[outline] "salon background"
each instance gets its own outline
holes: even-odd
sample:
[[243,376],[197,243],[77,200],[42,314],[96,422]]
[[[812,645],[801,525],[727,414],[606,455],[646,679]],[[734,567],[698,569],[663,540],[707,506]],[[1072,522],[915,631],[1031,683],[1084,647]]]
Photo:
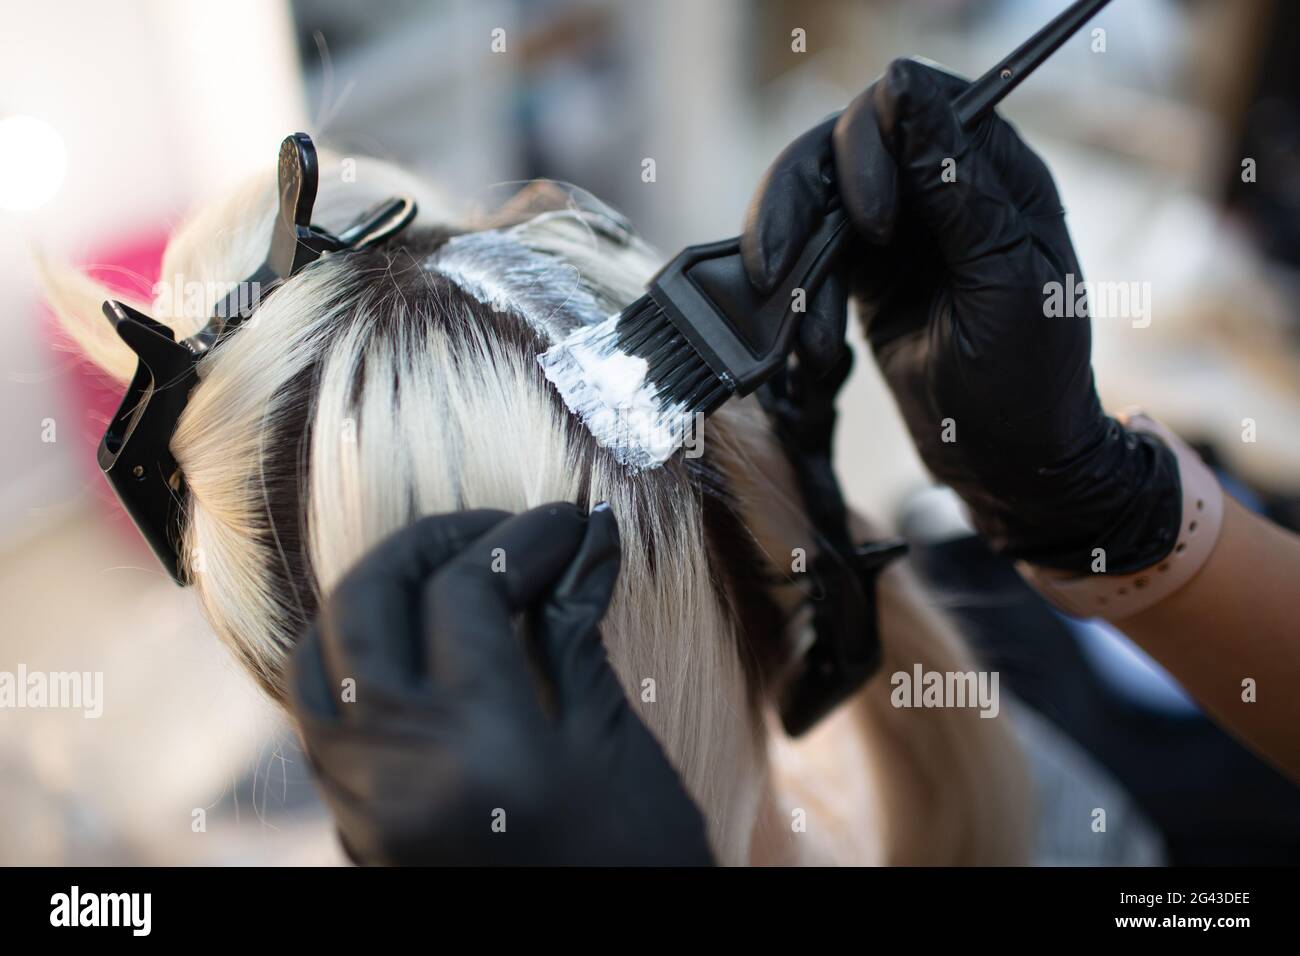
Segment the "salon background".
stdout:
[[[736,233],[756,178],[787,141],[856,94],[896,55],[917,51],[973,76],[1057,11],[1061,0],[575,0],[351,3],[341,0],[3,2],[0,12],[0,408],[0,670],[102,672],[102,717],[71,710],[0,709],[0,863],[200,863],[329,862],[340,859],[300,755],[284,726],[203,625],[191,597],[167,580],[114,502],[94,463],[94,448],[118,396],[55,342],[36,284],[29,249],[98,266],[98,275],[140,292],[154,282],[164,238],[188,207],[262,167],[286,132],[304,128],[335,151],[377,154],[417,168],[451,194],[488,208],[533,176],[570,180],[621,208],[663,251]],[[1035,76],[1003,108],[1055,170],[1088,279],[1124,285],[1134,296],[1126,313],[1094,321],[1099,389],[1112,407],[1139,402],[1210,452],[1248,500],[1294,526],[1300,483],[1300,65],[1300,5],[1282,0],[1118,0]],[[1165,832],[1174,862],[1297,858],[1296,792],[1204,724],[1175,686],[1101,628],[1069,628],[1015,589],[1015,579],[968,540],[919,552],[919,561],[1014,688],[1122,779]],[[952,512],[927,482],[872,363],[861,360],[842,402],[839,471],[852,500],[922,541],[951,535]],[[1005,647],[1008,615],[1028,615],[1043,638],[1031,646]],[[1176,762],[1143,759],[1153,733],[1181,749]],[[504,30],[505,52],[492,52],[495,29]]]

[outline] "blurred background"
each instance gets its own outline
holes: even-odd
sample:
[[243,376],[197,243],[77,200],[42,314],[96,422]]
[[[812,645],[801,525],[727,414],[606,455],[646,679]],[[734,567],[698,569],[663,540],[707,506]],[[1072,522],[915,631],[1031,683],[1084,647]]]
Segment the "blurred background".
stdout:
[[[544,176],[576,183],[620,209],[664,252],[736,233],[757,178],[788,140],[849,101],[897,56],[917,53],[974,76],[1064,7],[1063,0],[387,0],[360,4],[338,0],[60,0],[42,4],[0,1],[0,357],[0,670],[103,671],[105,704],[100,720],[61,710],[0,710],[0,863],[336,862],[339,857],[291,736],[207,630],[191,598],[164,578],[94,467],[94,449],[118,397],[56,340],[32,266],[32,250],[82,264],[100,278],[147,296],[166,237],[189,209],[270,162],[283,135],[300,128],[343,155],[371,154],[407,164],[471,207],[501,199],[508,183]],[[1300,129],[1300,5],[1282,0],[1117,0],[1010,99],[1003,109],[1054,169],[1089,280],[1151,283],[1151,323],[1098,319],[1094,362],[1107,406],[1141,403],[1205,449],[1256,505],[1294,525],[1300,473]],[[926,480],[870,361],[860,361],[843,404],[839,468],[855,505],[889,522]],[[1188,704],[1137,663],[1128,674],[1171,714]],[[644,159],[655,160],[655,182],[642,179]]]

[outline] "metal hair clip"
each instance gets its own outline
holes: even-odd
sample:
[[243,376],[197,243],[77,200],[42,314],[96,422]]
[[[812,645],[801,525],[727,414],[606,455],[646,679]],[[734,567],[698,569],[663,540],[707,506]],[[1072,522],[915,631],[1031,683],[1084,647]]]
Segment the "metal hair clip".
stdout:
[[197,379],[197,360],[250,316],[262,299],[281,283],[324,255],[372,247],[398,233],[414,219],[417,207],[411,198],[391,198],[369,209],[337,236],[310,223],[318,185],[316,149],[306,133],[295,133],[281,143],[278,162],[279,208],[267,257],[258,270],[218,304],[206,325],[190,338],[177,342],[170,328],[116,300],[105,301],[103,311],[120,337],[139,357],[136,373],[100,444],[97,461],[122,504],[153,551],[177,583],[187,585],[179,541],[186,494],[184,479],[168,446]]
[[793,362],[758,390],[759,398],[794,470],[805,508],[819,539],[819,552],[808,569],[812,584],[813,642],[782,690],[778,707],[784,728],[792,737],[802,734],[852,694],[877,670],[881,656],[878,622],[877,577],[884,567],[907,552],[907,542],[897,538],[854,545],[848,530],[848,512],[832,464],[832,441],[836,416],[834,399],[852,367],[852,353],[847,350],[838,365],[821,379],[812,378]]

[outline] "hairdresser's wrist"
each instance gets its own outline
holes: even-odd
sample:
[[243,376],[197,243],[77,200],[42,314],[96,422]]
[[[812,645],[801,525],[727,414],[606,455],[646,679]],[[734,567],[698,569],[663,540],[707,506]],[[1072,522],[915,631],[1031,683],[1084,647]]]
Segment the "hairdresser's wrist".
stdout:
[[1173,460],[1178,482],[1176,518],[1172,529],[1162,525],[1157,529],[1160,542],[1172,537],[1169,547],[1149,548],[1155,557],[1130,560],[1124,567],[1108,566],[1104,552],[1098,553],[1087,572],[1073,573],[1022,561],[1016,566],[1024,578],[1061,611],[1076,617],[1103,617],[1113,621],[1123,620],[1160,603],[1192,580],[1208,560],[1216,545],[1223,518],[1224,496],[1216,477],[1189,446],[1158,422],[1136,410],[1123,417],[1127,432],[1141,441],[1155,443]]
[[1007,467],[1007,457],[981,456],[989,474],[969,474],[952,483],[970,507],[976,527],[996,551],[1014,560],[1063,572],[1124,574],[1155,565],[1175,548],[1181,519],[1179,466],[1176,455],[1159,437],[1145,430],[1128,428],[1121,420],[1103,416],[1085,437],[1042,459],[1052,463]]

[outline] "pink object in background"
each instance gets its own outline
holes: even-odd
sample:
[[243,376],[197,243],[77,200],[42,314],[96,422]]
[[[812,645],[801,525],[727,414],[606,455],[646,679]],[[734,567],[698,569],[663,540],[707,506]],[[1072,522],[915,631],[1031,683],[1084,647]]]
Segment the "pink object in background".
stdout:
[[[108,422],[116,411],[124,395],[124,386],[111,380],[86,359],[69,363],[65,359],[60,365],[71,366],[60,378],[65,407],[73,410],[79,425],[78,458],[102,492],[94,497],[114,512],[114,524],[139,538],[101,476],[96,459],[96,451]],[[157,233],[124,242],[94,256],[83,268],[92,278],[133,301],[149,303],[153,298],[152,289],[160,274],[162,256],[168,239],[166,233]],[[63,355],[68,345],[54,317],[47,308],[43,320],[47,341]]]

